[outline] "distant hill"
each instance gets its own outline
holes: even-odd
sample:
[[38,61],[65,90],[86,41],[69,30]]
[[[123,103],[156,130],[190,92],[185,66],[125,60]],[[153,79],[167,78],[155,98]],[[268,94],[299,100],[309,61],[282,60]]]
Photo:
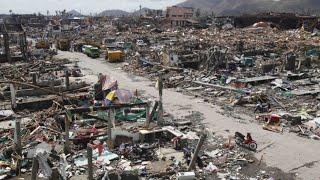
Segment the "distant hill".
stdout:
[[145,15],[149,10],[153,10],[154,9],[144,8],[140,9],[142,10],[137,10],[133,12],[128,12],[121,10],[106,10],[98,14],[98,16],[112,16],[116,17],[127,16],[136,16]]
[[180,6],[198,8],[205,11],[219,15],[230,15],[249,14],[263,12],[289,12],[305,14],[319,14],[320,10],[320,0],[187,0],[184,2],[177,5]]
[[122,10],[106,10],[98,14],[98,16],[110,16],[117,17],[128,16],[130,13],[127,12]]
[[83,16],[81,13],[75,10],[72,10],[68,12],[69,15],[73,17],[78,16]]

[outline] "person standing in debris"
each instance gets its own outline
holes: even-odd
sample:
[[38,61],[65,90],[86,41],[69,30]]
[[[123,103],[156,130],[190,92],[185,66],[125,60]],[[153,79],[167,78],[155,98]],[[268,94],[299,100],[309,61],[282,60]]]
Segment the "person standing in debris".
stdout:
[[271,107],[270,103],[263,103],[259,101],[256,105],[254,112],[255,114],[258,110],[260,113],[266,112],[269,112],[271,109]]
[[190,149],[186,148],[183,148],[184,156],[184,157],[186,161],[187,165],[189,165],[191,161],[191,153]]
[[253,142],[253,140],[250,133],[247,133],[246,140],[245,138],[244,144],[247,144],[251,142],[252,140]]
[[125,150],[126,148],[124,143],[121,143],[120,147],[119,145],[119,150],[120,154],[124,154],[125,152]]
[[182,135],[180,136],[178,136],[172,139],[171,141],[173,142],[174,148],[174,149],[179,150],[181,149],[181,138],[184,136]]

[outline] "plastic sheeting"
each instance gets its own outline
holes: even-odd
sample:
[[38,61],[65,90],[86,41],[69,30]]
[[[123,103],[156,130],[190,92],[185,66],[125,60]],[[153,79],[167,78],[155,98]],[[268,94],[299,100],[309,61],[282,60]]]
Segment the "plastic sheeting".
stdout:
[[117,89],[118,83],[117,85],[117,80],[112,77],[108,75],[101,75],[100,78],[100,80],[102,84],[102,90],[107,90],[111,89],[112,90]]
[[[119,157],[118,155],[113,153],[106,150],[99,156],[97,149],[93,150],[93,163],[104,164],[110,164],[110,161]],[[75,165],[79,167],[83,166],[87,166],[88,165],[88,161],[87,157],[83,156],[80,156],[74,159],[74,161]]]
[[112,91],[107,95],[106,99],[110,101],[112,101],[116,98],[118,98],[119,103],[122,104],[127,104],[132,103],[133,95],[129,90],[122,89],[118,89],[113,91]]

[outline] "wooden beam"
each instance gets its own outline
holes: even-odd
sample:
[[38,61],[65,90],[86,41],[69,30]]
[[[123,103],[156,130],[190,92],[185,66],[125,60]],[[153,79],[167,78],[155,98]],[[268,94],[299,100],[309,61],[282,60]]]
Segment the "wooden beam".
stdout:
[[150,124],[151,120],[150,112],[150,108],[149,103],[146,107],[146,118],[145,127],[148,128]]
[[16,171],[18,175],[20,175],[22,155],[21,137],[21,123],[20,119],[16,119],[15,122],[15,127],[14,138],[15,148],[17,155],[18,159],[17,157],[17,162]]
[[66,154],[70,153],[70,146],[69,133],[69,129],[71,121],[71,117],[69,117],[68,113],[65,118],[65,138],[64,149],[64,153]]
[[188,168],[188,171],[192,170],[194,168],[196,160],[197,160],[198,154],[203,144],[206,137],[205,133],[204,135],[201,136],[199,140],[194,153],[191,161]]
[[133,104],[122,104],[118,105],[104,106],[94,106],[86,108],[85,107],[79,108],[68,109],[69,112],[73,114],[76,113],[84,113],[94,111],[104,110],[117,109],[133,107],[138,106],[145,106],[148,104],[146,103],[135,103]]
[[158,78],[158,82],[159,94],[159,102],[158,102],[159,104],[157,118],[158,124],[161,124],[163,120],[163,101],[162,103],[163,97],[162,99],[163,91],[163,81],[161,73]]
[[10,86],[11,100],[12,109],[15,109],[17,107],[16,98],[16,89],[15,84],[11,83]]

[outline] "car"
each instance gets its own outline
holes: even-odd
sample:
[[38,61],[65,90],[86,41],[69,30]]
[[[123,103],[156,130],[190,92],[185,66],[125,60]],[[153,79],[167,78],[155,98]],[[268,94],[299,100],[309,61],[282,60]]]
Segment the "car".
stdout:
[[83,45],[81,50],[82,50],[83,53],[85,53],[86,48],[90,48],[94,46],[88,45]]

